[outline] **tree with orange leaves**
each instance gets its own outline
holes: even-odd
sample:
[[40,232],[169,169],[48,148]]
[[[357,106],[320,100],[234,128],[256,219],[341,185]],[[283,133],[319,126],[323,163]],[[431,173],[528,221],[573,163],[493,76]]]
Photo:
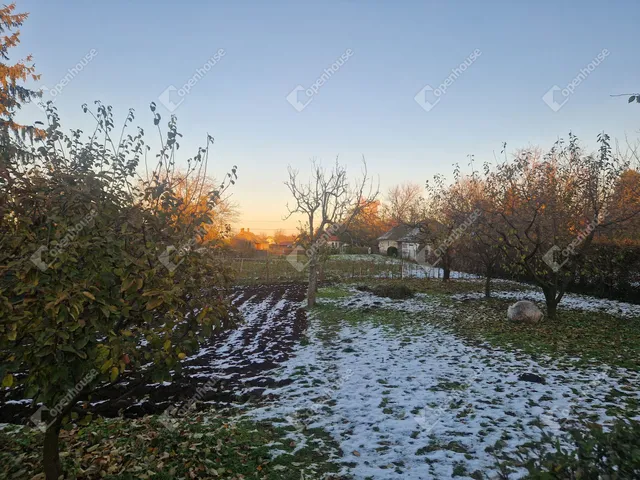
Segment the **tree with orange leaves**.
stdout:
[[4,34],[0,38],[0,130],[5,144],[10,131],[22,139],[41,135],[43,131],[35,127],[17,124],[13,118],[16,111],[21,108],[22,104],[33,101],[41,96],[41,92],[28,89],[20,84],[29,80],[37,81],[40,77],[35,71],[35,67],[32,61],[32,56],[30,55],[14,64],[10,64],[9,50],[20,42],[20,33],[18,29],[28,17],[29,13],[15,13],[16,4],[11,4],[0,8],[0,33]]
[[237,206],[227,197],[220,197],[219,189],[224,189],[223,185],[218,188],[217,182],[213,179],[195,173],[190,174],[176,173],[174,180],[174,193],[180,203],[179,210],[181,219],[200,218],[204,215],[207,219],[206,223],[194,226],[201,228],[202,234],[199,239],[202,243],[208,243],[218,240],[222,240],[230,231],[230,225],[238,216]]

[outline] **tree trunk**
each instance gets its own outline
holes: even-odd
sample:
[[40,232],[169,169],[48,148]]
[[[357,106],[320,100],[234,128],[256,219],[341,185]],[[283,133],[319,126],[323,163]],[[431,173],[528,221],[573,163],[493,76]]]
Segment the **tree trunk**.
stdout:
[[553,287],[543,287],[543,292],[545,297],[545,301],[547,310],[547,315],[549,319],[556,319],[558,299],[556,299],[556,289]]
[[491,296],[491,273],[487,270],[485,281],[485,288],[484,290],[485,298],[490,298]]
[[318,275],[319,279],[317,283],[316,284],[316,292],[318,291],[319,285],[323,283],[325,279],[325,263],[323,262],[320,266]]
[[62,467],[60,462],[58,445],[59,439],[60,421],[58,420],[47,428],[44,435],[43,452],[43,463],[46,480],[58,480],[63,474]]
[[307,296],[307,307],[310,308],[314,306],[316,302],[317,284],[317,259],[312,257],[311,261],[309,264],[309,276]]
[[443,281],[448,281],[450,278],[450,268],[448,264],[444,264],[443,267]]
[[443,281],[447,281],[450,279],[451,261],[450,255],[448,251],[445,251],[442,256],[442,259]]

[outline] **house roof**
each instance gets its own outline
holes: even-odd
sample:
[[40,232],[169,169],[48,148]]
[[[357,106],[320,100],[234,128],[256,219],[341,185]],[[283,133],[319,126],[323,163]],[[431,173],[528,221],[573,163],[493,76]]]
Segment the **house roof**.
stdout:
[[382,235],[383,236],[378,237],[378,241],[388,240],[397,241],[407,241],[418,233],[419,233],[419,228],[406,225],[398,225]]
[[421,224],[421,226],[414,226],[401,224],[393,228],[378,238],[378,241],[388,240],[402,242],[420,243],[430,238],[428,232],[434,231],[440,228],[442,225],[438,222],[434,220],[424,220]]

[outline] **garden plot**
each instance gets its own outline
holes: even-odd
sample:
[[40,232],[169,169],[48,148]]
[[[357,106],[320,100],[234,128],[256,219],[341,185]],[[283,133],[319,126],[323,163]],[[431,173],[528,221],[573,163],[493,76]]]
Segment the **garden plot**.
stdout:
[[[206,404],[223,407],[236,402],[259,397],[264,389],[276,385],[271,372],[280,364],[288,359],[306,326],[306,315],[301,305],[306,289],[302,284],[257,285],[234,288],[231,301],[245,319],[235,330],[224,332],[204,345],[200,351],[184,360],[182,374],[171,382],[141,384],[130,395],[113,402],[131,388],[127,384],[108,386],[94,394],[89,408],[93,413],[106,417],[126,416],[133,417],[162,412],[169,406],[188,403],[197,395],[199,401]],[[24,391],[17,389],[0,392],[0,422],[25,423],[35,409],[29,400],[24,400]],[[203,388],[210,382],[215,383],[214,388]]]
[[[564,442],[568,426],[579,420],[588,419],[606,426],[621,415],[638,419],[640,377],[637,373],[620,368],[601,367],[579,368],[568,359],[557,360],[539,355],[537,362],[522,352],[510,352],[483,345],[471,345],[427,323],[430,316],[451,316],[452,311],[427,295],[401,301],[377,298],[366,292],[358,292],[349,297],[325,300],[309,319],[308,342],[300,346],[278,372],[280,378],[292,380],[290,384],[263,392],[275,398],[274,403],[253,410],[248,415],[295,427],[291,438],[303,444],[302,429],[322,427],[339,443],[343,453],[342,474],[358,479],[373,479],[482,478],[495,474],[496,460],[513,454],[519,446],[531,441],[541,441],[543,431]],[[520,379],[526,373],[533,374],[545,384]],[[521,477],[524,472],[515,470],[510,478]]]

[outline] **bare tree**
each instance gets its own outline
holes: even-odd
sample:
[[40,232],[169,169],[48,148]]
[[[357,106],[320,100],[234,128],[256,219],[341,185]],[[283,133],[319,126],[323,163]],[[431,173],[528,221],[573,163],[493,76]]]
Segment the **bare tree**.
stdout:
[[307,303],[308,307],[314,307],[316,300],[318,260],[321,248],[326,244],[328,237],[347,229],[353,218],[374,202],[379,192],[378,188],[374,188],[373,181],[368,175],[366,162],[363,156],[361,177],[353,184],[349,183],[346,167],[339,165],[338,158],[329,172],[316,161],[312,159],[312,174],[307,183],[299,178],[299,172],[290,166],[288,168],[289,179],[285,182],[294,199],[293,206],[287,204],[288,214],[285,219],[300,213],[304,219],[300,226],[300,243],[304,246],[308,261],[308,282]]
[[423,187],[415,183],[406,183],[390,188],[387,194],[385,209],[385,214],[389,220],[395,224],[415,225],[425,219],[425,201],[423,197]]

